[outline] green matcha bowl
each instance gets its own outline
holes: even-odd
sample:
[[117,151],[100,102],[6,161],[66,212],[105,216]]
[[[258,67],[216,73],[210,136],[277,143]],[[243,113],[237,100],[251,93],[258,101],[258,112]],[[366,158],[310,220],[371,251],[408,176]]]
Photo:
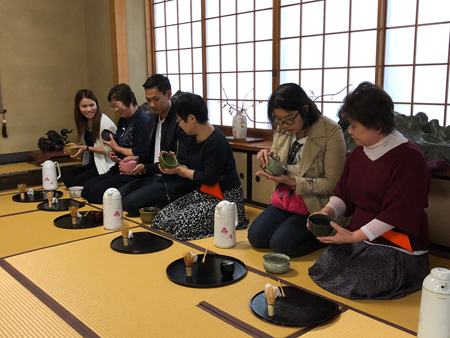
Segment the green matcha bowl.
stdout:
[[290,257],[284,254],[280,253],[268,253],[270,254],[265,254],[263,257],[263,266],[266,271],[270,273],[279,274],[281,274],[285,273],[289,270],[290,264]]
[[327,215],[321,214],[316,214],[309,216],[308,220],[309,224],[309,231],[311,231],[312,232],[314,236],[319,237],[332,236],[336,234],[336,232],[332,226],[331,227],[330,222],[335,222],[335,220],[331,217]]
[[178,164],[178,162],[175,156],[167,152],[164,152],[160,155],[159,160],[159,165],[160,165],[162,169],[170,169],[175,168]]
[[269,156],[269,162],[264,168],[264,170],[268,173],[273,176],[277,176],[281,175],[285,172],[286,168],[282,163],[275,159],[271,156]]

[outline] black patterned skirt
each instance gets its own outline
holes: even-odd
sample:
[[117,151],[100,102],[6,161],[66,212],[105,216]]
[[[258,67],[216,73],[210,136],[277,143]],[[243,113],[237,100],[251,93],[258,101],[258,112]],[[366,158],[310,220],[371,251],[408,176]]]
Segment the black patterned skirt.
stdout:
[[[152,223],[152,227],[163,230],[173,235],[180,240],[193,240],[214,236],[214,219],[215,209],[217,205],[221,200],[214,196],[196,191],[192,192],[177,199],[165,207],[157,214]],[[244,201],[242,187],[239,187],[223,192],[224,199],[228,201],[236,204],[238,212],[238,230],[247,228],[249,220],[245,215]]]
[[387,246],[371,245],[364,242],[350,244],[332,244],[326,249],[309,270],[310,277],[317,285],[330,292],[349,299],[374,299],[378,300],[395,299],[403,297],[410,293],[420,290],[424,279],[429,273],[428,254],[416,255],[411,255]]

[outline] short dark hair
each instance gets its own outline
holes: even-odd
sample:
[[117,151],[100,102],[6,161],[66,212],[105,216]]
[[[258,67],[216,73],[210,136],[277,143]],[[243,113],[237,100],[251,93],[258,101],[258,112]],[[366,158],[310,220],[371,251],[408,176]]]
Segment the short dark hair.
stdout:
[[142,86],[146,89],[150,88],[157,87],[160,92],[165,95],[168,90],[171,90],[171,85],[169,79],[165,76],[160,74],[157,74],[150,76]]
[[370,129],[379,130],[386,135],[390,134],[395,129],[394,112],[394,105],[391,98],[380,86],[367,82],[362,82],[351,92],[346,97],[338,113],[338,117],[343,121],[353,120],[360,123],[365,127]]
[[189,115],[194,115],[197,120],[200,124],[205,124],[209,120],[208,115],[208,111],[207,106],[203,98],[197,94],[189,93],[185,93],[175,103],[172,108],[177,116],[181,119],[186,122]]
[[108,95],[108,101],[111,102],[111,100],[119,101],[123,103],[126,107],[130,107],[130,105],[137,106],[138,104],[134,93],[131,89],[130,86],[124,83],[121,83],[112,87]]
[[[276,88],[269,99],[268,106],[268,117],[273,123],[274,119],[274,109],[282,109],[288,111],[299,111],[300,114],[304,121],[303,129],[305,129],[317,122],[321,114],[316,105],[307,95],[303,89],[298,84],[292,83],[285,83]],[[308,105],[308,111],[305,111],[304,106]]]

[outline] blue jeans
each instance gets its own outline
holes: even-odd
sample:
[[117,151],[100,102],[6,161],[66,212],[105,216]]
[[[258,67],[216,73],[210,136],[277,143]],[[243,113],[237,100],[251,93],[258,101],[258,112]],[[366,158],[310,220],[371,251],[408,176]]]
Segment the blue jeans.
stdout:
[[269,248],[278,253],[282,253],[292,257],[297,257],[305,255],[324,247],[326,245],[317,240],[313,234],[308,230],[306,226],[308,215],[301,215],[288,212],[269,205],[252,223],[248,231],[248,239],[252,246],[256,248]]
[[139,208],[146,207],[152,206],[162,208],[176,199],[194,190],[195,186],[192,180],[178,176],[180,175],[155,175],[151,176],[143,177],[122,186],[119,190],[123,200],[123,209],[128,212],[129,217],[139,216]]

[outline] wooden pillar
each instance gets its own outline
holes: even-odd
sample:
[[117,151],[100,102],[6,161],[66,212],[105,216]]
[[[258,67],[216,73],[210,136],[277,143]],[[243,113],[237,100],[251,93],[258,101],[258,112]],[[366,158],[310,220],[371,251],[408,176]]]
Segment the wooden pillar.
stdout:
[[125,83],[129,84],[128,52],[127,37],[127,29],[126,6],[126,0],[110,0],[111,33],[111,38],[113,65],[113,78],[114,84]]

